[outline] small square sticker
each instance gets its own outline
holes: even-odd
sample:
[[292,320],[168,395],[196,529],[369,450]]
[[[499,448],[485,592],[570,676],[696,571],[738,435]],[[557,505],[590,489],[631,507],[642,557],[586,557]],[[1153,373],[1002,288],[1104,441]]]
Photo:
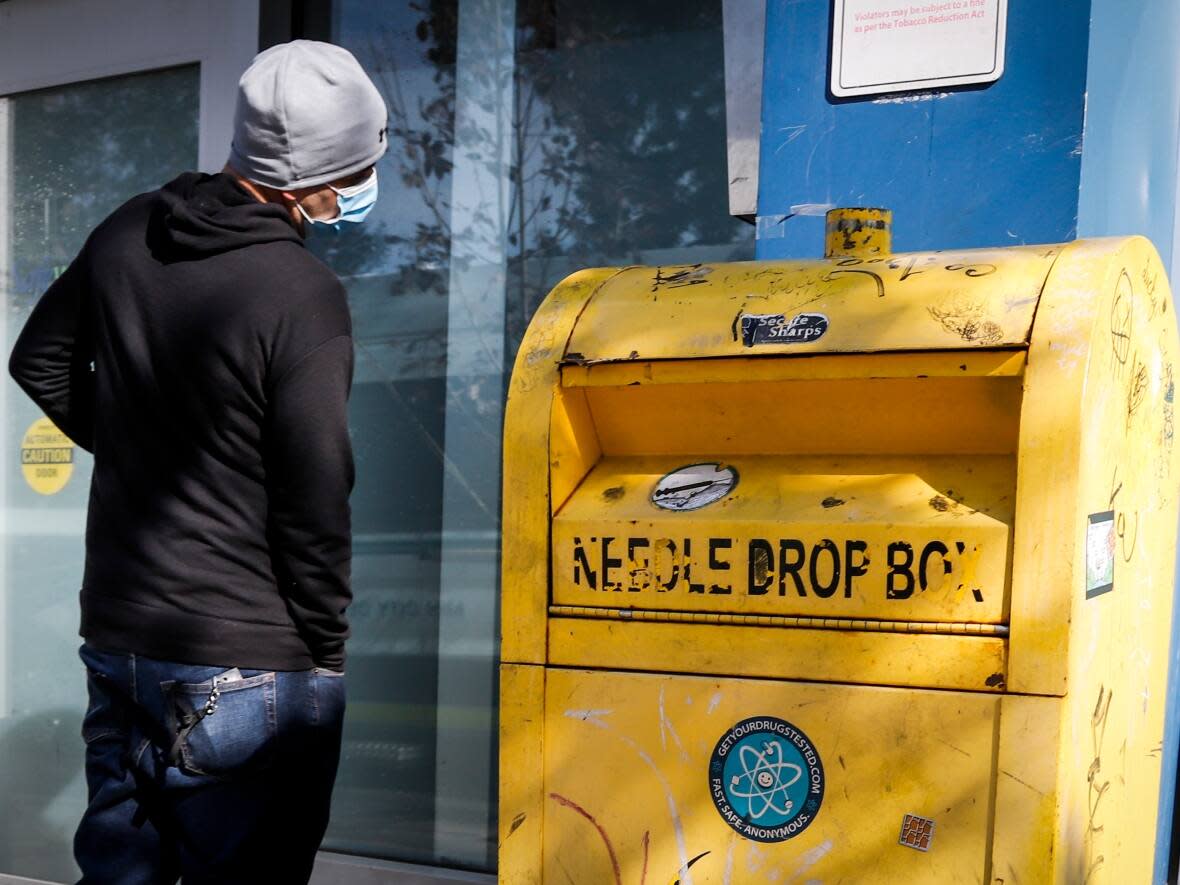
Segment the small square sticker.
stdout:
[[1086,598],[1089,599],[1107,592],[1113,589],[1116,535],[1114,510],[1089,514],[1086,537]]
[[934,820],[907,813],[903,819],[899,840],[899,844],[908,847],[924,852],[929,851],[932,842],[935,824]]

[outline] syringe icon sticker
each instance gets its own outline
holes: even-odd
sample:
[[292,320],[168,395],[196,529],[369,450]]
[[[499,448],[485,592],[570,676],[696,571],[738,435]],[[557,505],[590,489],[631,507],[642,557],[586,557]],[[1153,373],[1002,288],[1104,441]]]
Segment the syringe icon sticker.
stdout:
[[684,466],[664,476],[657,484],[651,495],[651,503],[663,509],[675,511],[689,511],[699,509],[728,495],[737,484],[738,478],[736,469],[714,462]]

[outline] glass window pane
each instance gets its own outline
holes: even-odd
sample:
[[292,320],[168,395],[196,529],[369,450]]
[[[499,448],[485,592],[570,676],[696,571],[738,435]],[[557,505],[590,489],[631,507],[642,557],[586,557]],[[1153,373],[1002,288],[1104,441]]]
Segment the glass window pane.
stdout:
[[540,300],[566,275],[583,267],[664,264],[753,259],[754,241],[752,226],[728,215],[724,75],[721,0],[684,0],[636,3],[625,0],[519,0],[517,28],[517,100],[513,111],[520,174],[514,181],[513,253],[508,297],[509,338],[513,352]]
[[356,54],[382,92],[390,109],[390,151],[378,165],[381,197],[365,223],[336,233],[315,231],[307,243],[345,279],[353,316],[356,362],[350,421],[356,466],[356,484],[352,499],[354,536],[352,634],[348,647],[349,695],[345,741],[326,849],[434,863],[441,549],[443,508],[447,331],[457,8],[454,2],[429,4],[442,9],[428,20],[415,3],[344,0],[334,5],[334,40]]
[[[91,463],[88,453],[71,447],[44,426],[39,411],[7,377],[3,382],[3,449],[0,575],[0,871],[56,881],[72,881],[78,876],[71,859],[73,831],[85,805],[80,726],[86,703],[84,672],[78,658],[78,592],[82,574],[83,536]],[[5,354],[9,351],[33,304],[77,253],[91,229],[128,197],[160,185],[197,162],[198,66],[189,66],[0,98],[0,290],[4,295]]]
[[488,870],[495,865],[496,698],[500,445],[504,390],[515,349],[535,309],[554,284],[572,270],[593,265],[752,259],[754,228],[728,216],[721,0],[386,0],[335,0],[333,39],[355,53],[383,91],[391,112],[390,151],[378,166],[382,197],[366,225],[312,245],[344,277],[352,302],[358,361],[350,423],[357,457],[353,629],[345,748],[326,847],[341,851]]

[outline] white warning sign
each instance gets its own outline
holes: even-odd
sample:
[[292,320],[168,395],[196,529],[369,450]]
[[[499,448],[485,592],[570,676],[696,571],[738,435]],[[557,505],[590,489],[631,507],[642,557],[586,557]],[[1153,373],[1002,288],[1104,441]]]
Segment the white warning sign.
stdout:
[[836,0],[834,10],[831,80],[830,87],[833,96],[845,97],[933,89],[962,85],[993,82],[1003,74],[1006,30],[1007,0]]
[[1086,598],[1091,598],[1113,590],[1116,536],[1114,511],[1105,511],[1098,513],[1090,514],[1087,521],[1086,542]]

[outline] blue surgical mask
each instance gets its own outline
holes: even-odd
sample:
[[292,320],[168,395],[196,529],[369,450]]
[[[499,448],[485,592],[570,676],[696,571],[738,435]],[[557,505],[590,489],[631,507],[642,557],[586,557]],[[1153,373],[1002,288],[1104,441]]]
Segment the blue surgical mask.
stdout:
[[340,231],[342,222],[359,223],[366,218],[375,204],[378,194],[378,181],[375,169],[369,177],[357,184],[344,188],[329,187],[337,194],[338,215],[334,218],[325,220],[311,218],[301,205],[297,204],[304,217],[313,225],[318,225]]

